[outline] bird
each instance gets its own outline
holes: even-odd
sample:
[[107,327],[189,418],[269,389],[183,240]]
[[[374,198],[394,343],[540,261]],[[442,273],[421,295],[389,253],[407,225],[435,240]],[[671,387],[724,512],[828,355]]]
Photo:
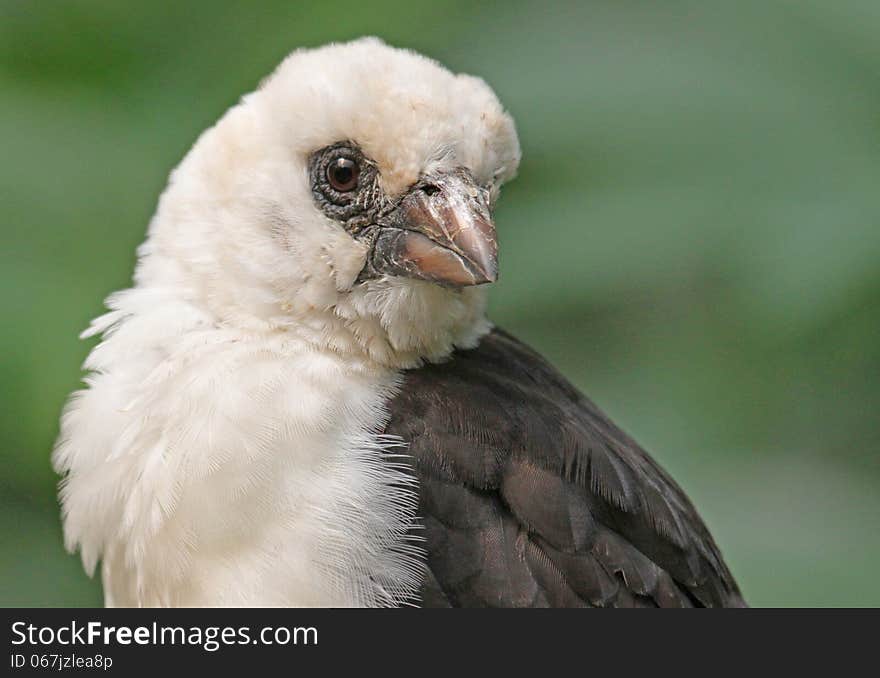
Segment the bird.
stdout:
[[171,174],[139,250],[132,285],[107,297],[106,310],[81,336],[100,338],[84,362],[84,386],[66,402],[53,452],[66,548],[79,554],[89,576],[99,570],[106,606],[477,607],[738,607],[746,604],[713,538],[682,489],[645,451],[540,355],[487,319],[487,290],[498,277],[498,241],[493,214],[502,186],[516,175],[522,154],[514,122],[491,88],[479,77],[453,73],[435,60],[371,37],[295,50],[200,137]]

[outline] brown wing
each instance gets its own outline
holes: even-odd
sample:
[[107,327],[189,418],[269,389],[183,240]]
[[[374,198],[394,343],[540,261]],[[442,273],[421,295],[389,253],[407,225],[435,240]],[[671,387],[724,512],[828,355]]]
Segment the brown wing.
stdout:
[[420,487],[420,513],[424,527],[429,571],[422,589],[421,604],[428,606],[740,606],[745,605],[714,541],[682,490],[640,447],[536,353],[501,330],[493,330],[476,349],[456,353],[449,362],[408,371],[400,394],[393,400],[387,432],[404,438]]

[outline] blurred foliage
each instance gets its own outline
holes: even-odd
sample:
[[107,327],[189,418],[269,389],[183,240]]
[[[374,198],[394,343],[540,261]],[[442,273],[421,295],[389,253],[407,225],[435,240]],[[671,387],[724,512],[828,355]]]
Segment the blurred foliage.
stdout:
[[880,605],[880,223],[880,4],[876,0],[598,1],[574,3],[366,2],[43,2],[0,0],[0,199],[4,245],[0,252],[1,382],[7,403],[0,410],[0,605],[76,605],[100,603],[100,589],[63,550],[49,456],[63,400],[77,385],[87,346],[75,338],[109,292],[129,284],[134,254],[167,175],[196,137],[293,48],[370,34],[427,53],[457,70],[479,74],[492,84],[517,120],[525,154],[519,178],[506,190],[497,215],[502,245],[502,279],[493,293],[492,317],[542,350],[654,454],[685,487],[709,523],[748,599],[755,605]]

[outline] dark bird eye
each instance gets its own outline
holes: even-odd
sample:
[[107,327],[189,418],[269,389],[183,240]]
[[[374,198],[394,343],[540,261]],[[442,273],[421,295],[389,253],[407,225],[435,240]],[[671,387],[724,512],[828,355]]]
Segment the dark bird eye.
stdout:
[[332,188],[340,192],[348,192],[354,190],[358,185],[358,180],[360,172],[360,168],[357,162],[347,157],[337,157],[327,166],[327,179]]

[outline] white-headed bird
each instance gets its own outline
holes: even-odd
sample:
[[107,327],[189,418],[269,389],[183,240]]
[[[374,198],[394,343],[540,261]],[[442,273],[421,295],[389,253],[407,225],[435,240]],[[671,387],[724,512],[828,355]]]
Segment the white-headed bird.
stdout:
[[74,394],[64,412],[53,464],[63,478],[60,492],[67,547],[79,551],[90,574],[100,561],[106,604],[117,606],[397,606],[741,606],[742,598],[710,535],[683,492],[653,460],[537,354],[486,320],[486,285],[498,277],[493,207],[503,183],[514,176],[521,156],[514,122],[481,79],[452,73],[430,59],[368,39],[293,52],[265,81],[203,134],[172,175],[142,245],[132,287],[108,297],[106,312],[83,335],[103,337],[85,362],[87,388]]

